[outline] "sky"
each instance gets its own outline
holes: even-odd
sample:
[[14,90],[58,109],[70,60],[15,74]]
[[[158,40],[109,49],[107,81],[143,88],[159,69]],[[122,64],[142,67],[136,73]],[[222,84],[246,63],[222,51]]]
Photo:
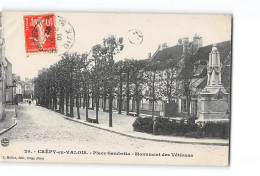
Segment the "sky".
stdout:
[[[189,37],[190,41],[196,33],[203,37],[203,46],[224,41],[231,40],[231,15],[198,15],[191,14],[187,15],[175,14],[154,14],[120,13],[85,13],[53,12],[56,18],[55,27],[60,27],[56,16],[60,16],[70,24],[75,33],[75,38],[73,46],[67,52],[89,53],[93,45],[102,44],[102,39],[110,35],[124,38],[124,49],[114,57],[116,61],[126,59],[124,58],[146,59],[149,53],[155,53],[161,43],[165,43],[169,46],[173,46],[177,44],[179,38]],[[66,51],[61,45],[61,43],[57,43],[58,50],[57,53],[44,53],[26,54],[25,49],[25,40],[23,15],[49,14],[46,12],[3,12],[3,33],[5,40],[5,57],[12,63],[13,73],[19,75],[23,79],[36,77],[40,68],[46,68],[60,60],[62,53]],[[131,29],[136,29],[142,33],[144,41],[140,44],[133,44],[128,41],[128,34]]]

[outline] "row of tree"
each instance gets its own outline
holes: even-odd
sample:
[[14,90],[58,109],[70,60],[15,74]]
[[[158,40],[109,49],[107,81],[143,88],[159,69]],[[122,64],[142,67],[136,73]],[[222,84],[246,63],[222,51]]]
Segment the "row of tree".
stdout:
[[[98,123],[99,100],[103,98],[103,111],[109,111],[109,126],[112,127],[112,115],[113,101],[117,100],[118,104],[118,113],[121,115],[123,100],[126,96],[126,109],[128,115],[129,113],[131,97],[135,100],[137,117],[140,113],[140,102],[144,97],[152,103],[152,113],[154,117],[155,106],[155,102],[162,99],[162,97],[167,97],[167,102],[172,102],[176,96],[176,71],[178,68],[176,61],[170,60],[163,62],[152,62],[149,60],[143,60],[127,59],[115,62],[113,56],[123,50],[123,38],[117,38],[113,35],[103,39],[103,45],[98,44],[94,46],[89,54],[65,53],[59,62],[53,65],[45,72],[39,75],[35,80],[35,96],[39,105],[49,108],[72,117],[74,116],[73,106],[77,108],[77,118],[81,118],[80,115],[81,100],[83,97],[83,108],[85,108],[87,121]],[[96,109],[96,119],[89,118],[88,113],[88,108]],[[108,100],[108,110],[105,108]]]

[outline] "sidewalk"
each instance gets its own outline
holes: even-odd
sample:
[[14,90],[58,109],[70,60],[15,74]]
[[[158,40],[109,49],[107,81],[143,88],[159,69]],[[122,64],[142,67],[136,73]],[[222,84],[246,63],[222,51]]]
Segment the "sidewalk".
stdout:
[[[149,140],[161,142],[180,143],[189,144],[212,145],[227,146],[229,145],[229,140],[225,139],[217,139],[193,138],[174,136],[165,136],[155,135],[133,131],[133,129],[132,125],[135,121],[136,117],[128,115],[125,115],[125,113],[121,114],[117,114],[116,111],[113,114],[113,127],[109,127],[109,116],[108,112],[103,112],[101,109],[99,112],[99,124],[92,123],[88,122],[86,122],[85,109],[81,108],[80,109],[80,113],[81,119],[77,119],[77,112],[75,106],[74,109],[74,118],[64,116],[65,119],[69,120],[89,126],[104,130],[126,136],[138,139],[147,140]],[[89,110],[88,112],[89,114],[89,118],[95,119],[95,110]]]
[[17,123],[16,117],[16,113],[15,106],[17,105],[7,105],[5,108],[5,116],[1,122],[0,123],[0,135],[4,133],[14,127]]

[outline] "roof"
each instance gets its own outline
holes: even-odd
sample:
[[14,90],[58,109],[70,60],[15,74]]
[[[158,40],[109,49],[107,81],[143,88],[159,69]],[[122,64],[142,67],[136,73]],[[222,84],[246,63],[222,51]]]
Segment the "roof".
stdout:
[[[195,61],[200,60],[208,61],[209,59],[209,53],[211,52],[212,48],[212,43],[211,45],[203,46],[205,47],[200,47],[196,53],[192,57],[192,59],[197,60]],[[220,52],[220,58],[222,63],[223,63],[223,59],[227,58],[227,57],[231,52],[231,41],[223,41],[225,42],[217,43],[216,46],[217,47],[219,54]]]
[[207,83],[207,78],[206,76],[203,80],[203,82],[202,80],[198,86],[197,84],[197,87],[198,89],[202,89],[206,87]]
[[[205,78],[198,82],[197,88],[202,89],[206,86],[207,82],[207,63],[209,59],[209,53],[211,53],[212,49],[212,45],[213,44],[202,47],[200,47],[194,55],[191,55],[192,62],[198,64],[196,73],[192,73],[193,71],[190,72],[191,76],[195,78]],[[222,67],[222,82],[225,88],[230,89],[231,69],[231,41],[225,41],[216,44],[217,49],[220,54],[220,59],[223,66]],[[174,60],[178,62],[181,62],[183,58],[183,45],[176,45],[176,46],[165,48],[161,50],[157,50],[157,51],[152,57],[150,61],[150,63],[155,63],[155,61],[157,65],[166,61],[170,60]],[[181,69],[178,75],[179,79],[181,79],[183,75],[185,75],[184,71],[185,70]],[[189,69],[193,69],[195,68],[191,68]]]
[[[166,61],[173,60],[179,63],[183,60],[183,45],[176,45],[174,46],[165,48],[161,50],[159,49],[156,51],[150,60],[149,64],[161,65],[161,68],[163,68],[167,65]],[[215,44],[220,54],[220,59],[223,66],[222,67],[222,82],[227,89],[231,88],[230,87],[231,63],[231,41],[226,41]],[[209,59],[209,54],[212,50],[212,45],[213,44],[202,47],[200,47],[194,55],[191,55],[192,62],[198,64],[198,68],[195,74],[191,73],[194,78],[206,78],[207,76],[207,66],[206,66]],[[199,88],[203,88],[206,86],[207,80],[208,79],[204,79],[196,86]],[[181,69],[178,75],[179,79],[181,79],[184,74],[182,69]],[[190,41],[189,46],[191,46],[191,42]],[[166,63],[166,65],[164,64],[162,63]],[[193,69],[195,68],[191,68],[189,69]]]
[[[160,62],[170,60],[175,60],[179,61],[182,59],[183,51],[183,44],[179,45],[177,45],[170,47],[165,48],[161,50],[158,49],[154,54],[151,59],[150,62]],[[200,47],[197,52],[193,55],[192,54],[192,59],[194,59],[194,61],[202,60],[203,61],[208,61],[209,57],[209,53],[210,53],[212,49],[212,45],[213,44],[202,47]],[[223,41],[225,42],[218,43],[216,44],[217,48],[220,53],[220,57],[223,58],[225,58],[230,54],[231,50],[231,41]],[[190,41],[189,46],[193,43],[191,42]]]
[[152,57],[150,61],[153,62],[170,60],[171,59],[177,60],[181,60],[183,52],[183,45],[176,45],[174,46],[165,48],[161,50],[157,50]]

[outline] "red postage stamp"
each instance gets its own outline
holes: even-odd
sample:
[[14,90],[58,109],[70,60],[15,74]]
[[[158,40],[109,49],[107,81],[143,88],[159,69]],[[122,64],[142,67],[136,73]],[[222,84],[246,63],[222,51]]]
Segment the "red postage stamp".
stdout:
[[26,53],[50,52],[55,52],[56,50],[55,28],[55,25],[54,14],[46,14],[44,15],[32,15],[24,16],[24,23],[25,39],[25,43]]

